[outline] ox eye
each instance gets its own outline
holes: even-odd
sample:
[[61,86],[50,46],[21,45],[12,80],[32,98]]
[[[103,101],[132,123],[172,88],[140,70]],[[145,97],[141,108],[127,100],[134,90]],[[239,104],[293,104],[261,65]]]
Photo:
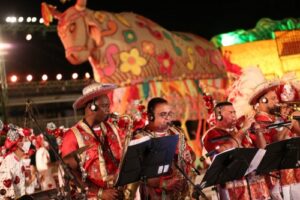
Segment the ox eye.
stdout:
[[76,27],[75,24],[76,23],[73,23],[69,25],[69,32],[72,33],[74,32]]

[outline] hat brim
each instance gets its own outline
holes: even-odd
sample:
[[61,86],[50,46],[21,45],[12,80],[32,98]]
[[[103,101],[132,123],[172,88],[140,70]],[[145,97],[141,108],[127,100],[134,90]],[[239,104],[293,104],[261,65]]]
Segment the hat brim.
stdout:
[[249,104],[251,105],[255,105],[262,96],[266,93],[276,88],[277,87],[279,87],[280,83],[279,81],[275,81],[271,82],[267,82],[259,86],[259,89],[256,90],[249,99]]
[[112,84],[103,84],[101,89],[91,92],[88,94],[80,96],[73,104],[73,109],[79,109],[85,106],[87,102],[88,102],[104,94],[107,94],[113,90],[117,88],[117,86]]

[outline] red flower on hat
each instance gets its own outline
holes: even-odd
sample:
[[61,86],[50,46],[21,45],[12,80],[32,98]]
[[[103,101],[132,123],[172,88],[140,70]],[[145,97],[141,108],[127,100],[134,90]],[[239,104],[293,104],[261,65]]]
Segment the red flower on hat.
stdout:
[[12,184],[12,180],[11,179],[7,179],[3,181],[3,185],[8,188],[10,188]]
[[20,179],[19,176],[16,176],[14,182],[14,184],[19,184],[20,183]]

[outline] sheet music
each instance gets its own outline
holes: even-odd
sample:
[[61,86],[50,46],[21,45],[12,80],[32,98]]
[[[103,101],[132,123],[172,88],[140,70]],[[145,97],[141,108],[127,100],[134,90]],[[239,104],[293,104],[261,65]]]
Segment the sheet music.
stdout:
[[149,140],[152,138],[149,136],[145,136],[138,139],[135,139],[130,141],[129,146],[133,146],[144,142]]
[[253,158],[245,174],[245,176],[257,169],[258,166],[262,160],[266,152],[266,150],[264,149],[259,149]]

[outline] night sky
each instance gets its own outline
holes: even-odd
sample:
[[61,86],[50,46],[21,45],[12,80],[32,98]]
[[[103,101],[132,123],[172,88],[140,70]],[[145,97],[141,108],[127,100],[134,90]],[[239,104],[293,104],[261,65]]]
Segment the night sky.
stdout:
[[[249,29],[254,28],[258,20],[264,17],[270,18],[274,20],[281,20],[289,17],[300,18],[300,0],[256,0],[252,1],[214,0],[201,1],[183,0],[159,0],[109,0],[105,1],[101,0],[88,0],[87,7],[93,10],[102,10],[114,12],[120,12],[129,11],[137,13],[149,18],[169,30],[174,31],[191,32],[199,35],[209,40],[215,35],[239,29]],[[66,78],[73,72],[78,72],[83,74],[86,70],[91,72],[91,68],[88,63],[78,66],[73,66],[67,62],[64,56],[64,50],[56,33],[48,33],[44,35],[41,33],[33,33],[33,38],[30,42],[25,40],[26,32],[2,32],[2,40],[13,44],[14,48],[5,56],[6,60],[6,70],[8,75],[14,73],[19,74],[24,76],[29,73],[39,76],[44,73],[50,74],[50,79],[54,79],[56,73],[63,73]],[[5,23],[5,17],[10,15],[21,16],[32,16],[41,17],[40,8],[41,0],[1,0],[0,7],[0,24]],[[69,6],[75,3],[75,1],[69,1],[63,5],[59,0],[45,1],[57,6],[60,11],[64,10]]]

